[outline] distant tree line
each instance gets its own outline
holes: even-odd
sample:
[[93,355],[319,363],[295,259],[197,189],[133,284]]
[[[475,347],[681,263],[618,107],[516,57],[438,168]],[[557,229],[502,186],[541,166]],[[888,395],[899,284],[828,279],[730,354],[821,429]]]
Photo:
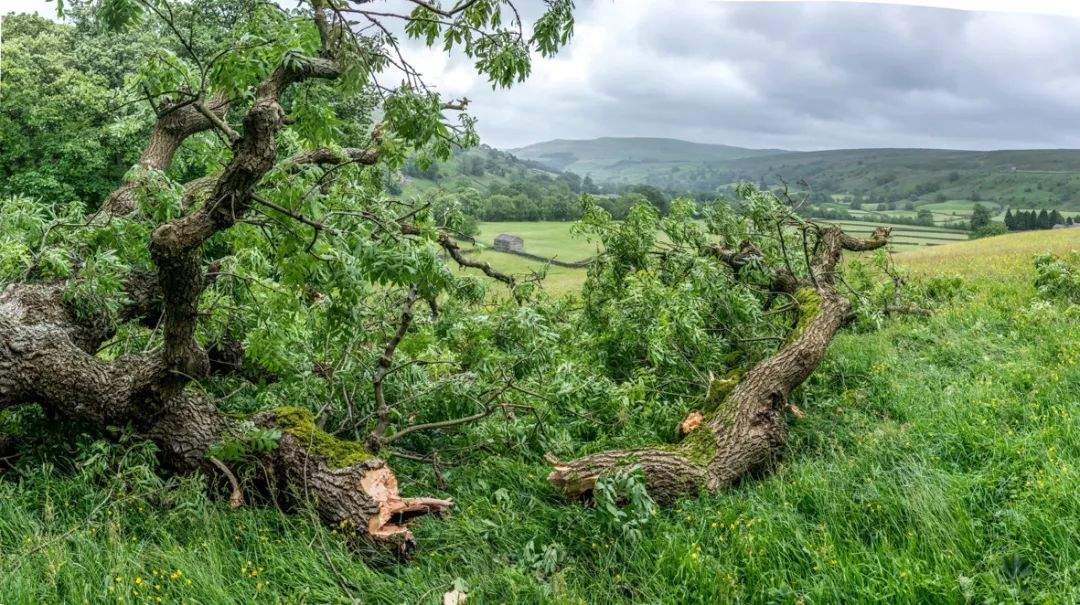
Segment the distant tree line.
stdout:
[[1049,211],[1044,209],[1037,212],[1033,210],[1019,210],[1014,213],[1011,209],[1006,212],[1004,220],[1006,228],[1010,231],[1020,231],[1046,229],[1050,229],[1057,225],[1074,225],[1073,217],[1065,217],[1056,209]]
[[[933,213],[927,209],[919,210],[915,217],[883,214],[873,215],[869,217],[865,214],[853,214],[846,209],[841,209],[810,205],[797,211],[808,218],[818,218],[830,220],[853,220],[857,221],[876,220],[884,221],[893,224],[920,226],[936,226]],[[964,224],[958,225],[950,224],[942,226],[964,229],[968,226]],[[854,207],[853,202],[852,208],[858,210]]]

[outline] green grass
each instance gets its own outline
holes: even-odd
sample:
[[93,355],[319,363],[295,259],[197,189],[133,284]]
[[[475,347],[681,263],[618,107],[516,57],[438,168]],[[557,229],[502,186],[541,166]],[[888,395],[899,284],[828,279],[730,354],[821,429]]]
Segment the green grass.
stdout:
[[[526,252],[572,261],[588,258],[595,254],[595,245],[582,237],[570,234],[572,222],[494,222],[480,224],[480,233],[477,237],[477,241],[490,248],[495,236],[503,232],[523,237]],[[927,246],[936,246],[968,240],[967,232],[947,228],[917,226],[867,221],[855,221],[839,220],[826,222],[837,224],[853,235],[869,235],[879,224],[893,228],[893,239],[889,246],[890,250],[897,252],[914,250]],[[559,295],[575,291],[580,288],[586,277],[586,268],[547,267],[544,263],[487,249],[476,256],[502,271],[524,276],[547,269],[547,277],[542,284],[548,292]]]
[[1013,280],[1027,276],[1031,269],[1031,260],[1035,255],[1047,252],[1061,254],[1074,249],[1080,249],[1080,229],[1058,229],[1016,233],[968,241],[946,246],[911,251],[897,257],[905,266],[920,273],[931,274],[950,271],[958,274],[970,276],[1006,276]]
[[[917,208],[928,210],[937,214],[941,214],[958,217],[970,217],[972,213],[974,206],[981,202],[976,202],[968,200],[950,200],[943,202],[937,202],[925,204],[920,204]],[[992,203],[981,203],[993,209],[996,205]]]
[[[371,564],[309,518],[252,506],[230,511],[222,501],[207,502],[197,479],[159,484],[140,470],[144,456],[124,445],[101,450],[103,458],[78,465],[65,462],[65,441],[45,436],[39,450],[0,476],[0,601],[8,603],[157,602],[221,603],[294,602],[434,603],[460,577],[473,603],[984,602],[1077,602],[1080,596],[1080,408],[1080,322],[1075,308],[1035,300],[1030,278],[1031,254],[1080,248],[1080,230],[1011,234],[898,254],[897,261],[919,275],[960,275],[966,294],[928,318],[902,317],[871,333],[846,332],[836,339],[820,369],[792,397],[808,416],[793,423],[786,456],[769,475],[714,495],[701,494],[660,510],[635,543],[601,521],[602,512],[564,501],[546,484],[547,464],[498,445],[442,470],[443,490],[429,467],[394,460],[406,492],[453,496],[458,507],[444,520],[424,520],[415,527],[421,548],[412,564]],[[547,571],[525,556],[529,543],[556,553]]]
[[[530,277],[536,273],[546,272],[546,276],[542,283],[544,289],[550,293],[560,295],[579,290],[584,282],[587,270],[583,268],[570,268],[560,267],[514,255],[488,250],[474,253],[471,258],[487,262],[500,271],[514,275],[521,278]],[[501,291],[500,287],[492,280],[496,292]],[[475,270],[466,270],[471,274],[475,274]]]
[[526,252],[547,257],[556,257],[560,260],[570,262],[582,260],[596,255],[597,244],[586,240],[583,236],[570,234],[573,222],[540,221],[538,222],[500,222],[480,223],[480,233],[476,237],[478,242],[490,247],[497,235],[505,233],[518,236],[523,238]]

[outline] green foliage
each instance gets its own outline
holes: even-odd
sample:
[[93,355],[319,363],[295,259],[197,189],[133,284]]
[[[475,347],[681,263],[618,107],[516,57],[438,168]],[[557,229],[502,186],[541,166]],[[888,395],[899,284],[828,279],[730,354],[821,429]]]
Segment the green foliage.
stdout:
[[1040,295],[1048,299],[1056,299],[1073,303],[1080,304],[1080,252],[1074,251],[1066,255],[1060,256],[1049,254],[1043,254],[1036,257],[1034,261],[1035,275],[1035,285]]
[[[647,370],[663,391],[688,397],[702,397],[707,371],[724,374],[736,363],[751,363],[785,335],[790,315],[764,314],[765,293],[760,286],[769,279],[762,267],[783,265],[779,242],[762,238],[777,233],[776,223],[789,214],[773,195],[748,186],[741,188],[738,210],[723,202],[704,208],[705,222],[696,220],[697,205],[688,199],[671,202],[669,215],[661,218],[653,204],[643,201],[630,210],[625,220],[618,221],[589,198],[578,230],[596,238],[605,252],[591,264],[583,291],[584,311],[581,329],[593,336],[597,360],[619,381]],[[729,266],[703,252],[712,243],[735,249],[745,240],[763,242],[764,257],[748,263],[737,276]]]
[[643,477],[639,467],[629,466],[620,469],[610,476],[602,477],[597,481],[593,491],[597,514],[610,532],[620,532],[625,539],[634,543],[642,537],[642,529],[652,521],[658,510],[656,505],[647,491]]
[[154,224],[159,224],[183,215],[182,201],[183,193],[183,185],[170,179],[160,171],[148,170],[136,165],[124,179],[136,185],[134,192],[136,201],[142,215]]
[[145,135],[138,131],[141,119],[132,107],[117,109],[122,73],[133,69],[148,46],[146,36],[132,33],[105,41],[101,37],[81,35],[74,28],[31,15],[12,15],[4,18],[4,50],[0,67],[4,75],[4,93],[0,97],[0,170],[0,195],[20,194],[39,198],[47,203],[61,205],[79,201],[94,209],[137,156]]
[[100,0],[97,14],[104,25],[110,29],[123,31],[137,24],[140,20],[143,14],[142,6],[134,0]]
[[[449,51],[456,48],[473,60],[477,71],[487,76],[493,87],[507,87],[526,78],[530,72],[529,51],[534,49],[544,56],[552,56],[569,41],[573,31],[573,3],[568,0],[556,0],[547,3],[546,11],[534,22],[532,39],[525,39],[520,31],[521,24],[516,12],[509,16],[504,16],[502,3],[495,0],[481,0],[471,3],[449,22],[426,6],[418,5],[412,12],[405,29],[410,37],[423,40],[427,46],[434,46],[441,36],[443,51]],[[509,27],[504,26],[504,18],[508,23]]]
[[970,235],[971,239],[976,239],[986,237],[991,237],[1004,234],[1009,231],[1003,223],[993,222],[987,222],[980,227],[972,231]]
[[523,569],[530,572],[539,580],[543,581],[555,574],[563,564],[565,557],[565,552],[562,546],[557,542],[551,542],[539,548],[535,546],[534,541],[530,540],[525,546],[520,558],[520,564]]
[[990,210],[981,204],[976,203],[973,207],[970,222],[970,227],[973,232],[977,232],[988,227],[990,225],[992,217]]
[[63,278],[68,278],[65,299],[78,317],[114,321],[125,296],[123,289],[124,278],[133,269],[147,269],[149,261],[145,246],[148,228],[137,219],[119,219],[105,223],[90,225],[81,205],[77,203],[44,205],[25,197],[0,198],[0,283],[23,281],[51,282]]
[[78,316],[84,318],[104,316],[110,323],[116,320],[121,300],[117,293],[121,292],[123,287],[123,277],[127,274],[128,268],[121,261],[118,255],[110,250],[98,250],[85,259],[76,279],[71,281],[64,294],[65,300]]
[[[582,188],[582,179],[573,173],[559,173],[537,167],[535,163],[522,161],[510,154],[482,145],[474,150],[454,148],[451,158],[421,167],[418,158],[408,159],[402,170],[404,181],[403,192],[407,195],[422,195],[438,207],[454,206],[474,221],[527,221],[550,220],[567,221],[579,219],[583,213],[579,199]],[[632,204],[622,204],[623,212],[615,216],[621,219]],[[607,198],[598,201],[603,205]]]
[[243,428],[243,432],[225,437],[208,451],[207,456],[225,462],[241,462],[250,457],[269,452],[276,449],[282,434],[280,430],[259,428],[249,424]]

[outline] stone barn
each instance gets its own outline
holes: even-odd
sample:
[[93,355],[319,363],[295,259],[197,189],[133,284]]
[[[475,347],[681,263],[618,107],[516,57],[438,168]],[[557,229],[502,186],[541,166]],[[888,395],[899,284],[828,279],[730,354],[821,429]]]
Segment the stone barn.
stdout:
[[499,234],[494,240],[493,248],[497,251],[508,252],[524,252],[524,243],[522,238],[511,234]]

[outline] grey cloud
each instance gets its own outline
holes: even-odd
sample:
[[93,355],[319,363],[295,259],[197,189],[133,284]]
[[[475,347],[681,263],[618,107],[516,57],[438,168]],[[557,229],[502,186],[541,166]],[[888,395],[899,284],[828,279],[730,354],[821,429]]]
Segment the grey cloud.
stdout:
[[[481,80],[462,81],[429,74],[449,94],[470,96],[484,141],[497,146],[516,146],[550,138],[584,138],[598,136],[667,136],[743,146],[809,149],[863,146],[911,146],[975,148],[1080,147],[1080,20],[1060,17],[970,12],[901,6],[817,3],[638,2],[580,2],[578,34],[573,44],[554,59],[537,61],[531,80],[509,91],[493,91]],[[459,57],[449,67],[464,65]]]

